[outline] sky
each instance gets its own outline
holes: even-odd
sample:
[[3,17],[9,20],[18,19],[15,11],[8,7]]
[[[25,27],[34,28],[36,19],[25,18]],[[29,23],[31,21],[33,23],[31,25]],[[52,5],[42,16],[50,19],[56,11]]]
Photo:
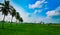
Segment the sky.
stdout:
[[[23,18],[24,22],[29,22],[36,23],[40,23],[41,21],[47,23],[60,23],[60,0],[8,0],[10,1],[10,5],[11,5],[15,8],[17,12],[19,12],[21,17]],[[5,18],[6,22],[7,20],[10,21],[11,17],[11,15],[6,16],[6,20]],[[3,18],[3,17],[0,12],[0,17],[1,15],[0,20],[4,19]],[[0,3],[3,3],[5,1],[1,0],[0,1]],[[16,20],[14,16],[13,20],[15,23]],[[8,19],[9,19],[10,20],[8,20]]]

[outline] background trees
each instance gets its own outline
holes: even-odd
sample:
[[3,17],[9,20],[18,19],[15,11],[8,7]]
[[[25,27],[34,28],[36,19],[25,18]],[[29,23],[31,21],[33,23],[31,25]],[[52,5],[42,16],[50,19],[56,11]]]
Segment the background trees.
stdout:
[[23,22],[23,20],[21,16],[19,19],[19,22]]
[[16,23],[18,19],[19,20],[20,17],[19,12],[16,12],[15,19],[16,17]]

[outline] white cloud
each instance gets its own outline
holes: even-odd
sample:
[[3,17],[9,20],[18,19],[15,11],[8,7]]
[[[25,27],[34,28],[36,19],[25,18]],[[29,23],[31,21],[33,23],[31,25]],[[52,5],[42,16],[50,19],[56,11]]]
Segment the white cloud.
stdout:
[[46,12],[47,16],[49,17],[56,16],[60,15],[60,11],[59,13],[60,9],[60,7],[59,7],[54,10]]
[[59,15],[59,13],[53,10],[54,11],[49,11],[45,14],[47,14],[47,16],[52,16]]
[[57,16],[55,17],[59,16],[58,17],[60,16],[60,7],[58,7],[54,10],[53,10],[46,12],[46,16],[47,15],[45,19],[44,18],[45,22],[47,22],[52,23],[50,22],[55,23],[60,23],[59,20],[60,22],[60,18],[56,18],[54,21],[53,18],[50,17]]
[[47,1],[43,3],[49,3]]
[[56,12],[59,12],[60,14],[60,6],[56,8]]
[[46,1],[44,0],[41,1],[42,3]]
[[41,4],[40,1],[38,1],[34,4],[29,4],[29,8],[35,9],[33,8],[38,8],[43,7],[39,5]]
[[41,10],[35,10],[33,14],[39,13],[43,11]]
[[29,4],[29,8],[33,9],[36,8],[42,8],[42,5],[40,4],[44,3],[48,3],[44,1],[46,0],[41,0],[43,1],[36,1],[36,3],[34,4]]

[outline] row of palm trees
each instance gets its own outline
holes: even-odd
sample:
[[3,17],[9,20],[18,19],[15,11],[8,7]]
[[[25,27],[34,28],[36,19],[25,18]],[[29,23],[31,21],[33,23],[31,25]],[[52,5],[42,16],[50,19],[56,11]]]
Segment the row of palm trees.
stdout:
[[0,3],[1,7],[0,5],[0,13],[1,11],[3,16],[4,15],[3,21],[5,20],[5,16],[7,16],[9,14],[12,16],[11,23],[13,18],[14,17],[21,22],[23,22],[22,16],[21,18],[18,11],[17,13],[13,6],[10,5],[8,0],[4,0],[4,3]]
[[[6,16],[9,14],[12,16],[11,21],[12,22],[14,16],[16,19],[16,23],[18,19],[20,21],[18,22],[23,22],[23,20],[21,16],[20,16],[18,11],[17,13],[14,7],[10,5],[8,0],[4,0],[4,3],[0,3],[0,13],[1,11],[3,16],[4,15],[3,21],[4,23],[5,17]],[[2,28],[4,28],[4,24],[3,22],[2,24]]]

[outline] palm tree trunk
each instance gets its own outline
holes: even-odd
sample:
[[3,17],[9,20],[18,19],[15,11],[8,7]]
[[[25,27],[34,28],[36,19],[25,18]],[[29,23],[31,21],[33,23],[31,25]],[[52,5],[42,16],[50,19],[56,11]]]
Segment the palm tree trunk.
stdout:
[[16,20],[16,26],[17,24],[17,18]]
[[4,24],[5,16],[5,14],[3,18],[2,29],[4,29]]
[[13,17],[11,18],[11,22],[12,24]]
[[12,22],[13,18],[12,16],[10,25],[12,28]]
[[3,21],[5,20],[5,16],[4,14]]

